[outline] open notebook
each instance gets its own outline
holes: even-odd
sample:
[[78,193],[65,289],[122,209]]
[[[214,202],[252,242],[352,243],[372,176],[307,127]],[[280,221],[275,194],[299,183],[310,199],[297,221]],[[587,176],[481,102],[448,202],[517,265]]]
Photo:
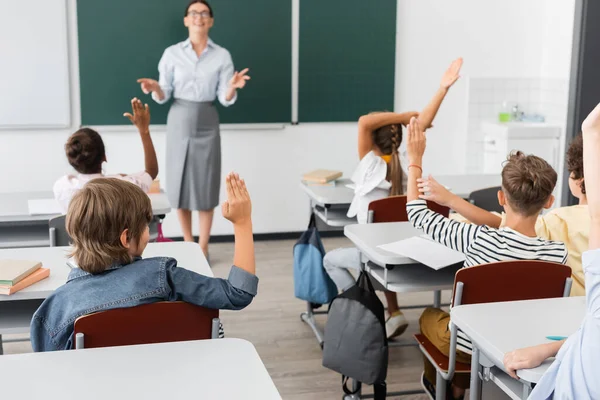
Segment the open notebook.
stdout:
[[439,243],[434,241],[428,235],[422,235],[387,244],[378,246],[381,249],[410,258],[431,268],[437,270],[465,261],[465,257],[463,253],[455,251]]

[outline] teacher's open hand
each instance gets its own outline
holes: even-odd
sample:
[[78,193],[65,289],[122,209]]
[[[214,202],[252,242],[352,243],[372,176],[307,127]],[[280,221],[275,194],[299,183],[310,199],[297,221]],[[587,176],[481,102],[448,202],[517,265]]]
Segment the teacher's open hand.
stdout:
[[246,68],[239,72],[235,72],[233,76],[229,82],[229,87],[232,89],[241,89],[245,87],[247,81],[251,79],[247,74],[249,70],[250,69]]
[[138,83],[140,83],[142,91],[145,93],[143,94],[148,94],[151,92],[156,92],[160,90],[160,88],[159,84],[156,80],[147,78],[142,78],[137,80]]

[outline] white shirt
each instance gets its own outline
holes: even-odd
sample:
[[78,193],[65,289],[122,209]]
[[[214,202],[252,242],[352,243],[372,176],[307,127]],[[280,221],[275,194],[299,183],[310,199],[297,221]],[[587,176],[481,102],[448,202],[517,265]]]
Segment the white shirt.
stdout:
[[164,52],[159,64],[159,84],[166,97],[160,101],[153,92],[152,97],[157,103],[162,104],[168,101],[172,97],[184,100],[200,102],[214,101],[217,96],[223,106],[233,105],[237,98],[237,94],[230,100],[226,101],[226,94],[230,80],[234,72],[233,62],[229,52],[209,39],[206,47],[199,57],[192,47],[190,39],[184,41],[168,47]]
[[[388,166],[386,162],[372,151],[371,151],[362,158],[353,174],[351,179],[355,186],[353,199],[347,214],[348,217],[352,218],[356,216],[358,223],[363,224],[368,222],[368,209],[370,202],[388,197],[391,185],[386,179]],[[407,173],[406,146],[402,151],[402,143],[399,150],[400,163],[403,173],[403,192],[406,192]]]
[[559,351],[554,362],[543,376],[530,395],[529,399],[574,399],[578,400],[589,399],[600,399],[600,261],[600,248],[583,253],[582,262],[585,274],[587,312],[580,329],[568,338]]
[[[66,175],[58,179],[55,183],[53,188],[54,196],[62,209],[63,213],[67,212],[69,204],[73,196],[88,182],[93,179],[105,177],[102,173],[96,174],[88,174]],[[152,177],[145,171],[142,171],[134,174],[123,176],[119,175],[109,176],[105,176],[108,178],[115,178],[130,182],[138,186],[147,194],[153,181]]]

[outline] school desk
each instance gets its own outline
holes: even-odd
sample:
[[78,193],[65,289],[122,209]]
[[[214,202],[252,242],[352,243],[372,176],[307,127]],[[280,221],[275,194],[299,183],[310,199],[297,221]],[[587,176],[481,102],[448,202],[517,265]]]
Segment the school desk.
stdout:
[[451,321],[470,338],[473,344],[472,371],[476,370],[479,374],[472,374],[471,383],[471,399],[480,399],[480,382],[476,375],[480,374],[487,381],[493,382],[513,399],[526,399],[531,391],[532,385],[539,381],[552,362],[548,360],[536,368],[516,371],[520,380],[514,380],[504,372],[503,361],[505,354],[514,350],[550,342],[546,337],[550,335],[569,336],[579,329],[586,311],[585,296],[547,299],[479,304],[456,306],[451,311]]
[[168,399],[246,399],[275,400],[281,398],[254,346],[245,339],[217,339],[102,348],[8,355],[0,357],[0,375],[5,383],[2,388],[3,398],[22,399],[74,400],[84,398],[88,400],[127,399],[161,400]]
[[[29,215],[28,200],[43,199],[49,199],[53,198],[52,192],[21,192],[19,193],[0,193],[0,248],[37,247],[46,246],[50,245],[48,220],[58,215]],[[158,193],[156,194],[149,194],[152,204],[153,212],[155,216],[163,216],[171,211],[171,206],[165,193]]]
[[[0,249],[0,259],[24,259],[42,261],[42,268],[50,268],[50,276],[43,280],[10,296],[0,295],[0,354],[2,354],[2,334],[13,334],[28,333],[31,319],[34,313],[45,298],[52,294],[55,290],[66,282],[70,269],[66,264],[67,256],[70,247],[37,247],[39,248],[15,249]],[[167,242],[165,243],[149,243],[144,252],[142,257],[168,256],[176,259],[179,266],[209,277],[214,276],[210,267],[200,248],[196,243],[182,242]]]

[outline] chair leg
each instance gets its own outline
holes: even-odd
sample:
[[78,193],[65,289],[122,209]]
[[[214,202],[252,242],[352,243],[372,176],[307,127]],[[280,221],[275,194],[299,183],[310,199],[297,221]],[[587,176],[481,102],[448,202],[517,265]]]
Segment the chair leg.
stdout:
[[439,371],[437,372],[436,381],[436,400],[445,400],[446,398],[446,387],[447,383],[444,379]]
[[75,339],[75,348],[78,349],[84,349],[84,334],[82,333],[77,333]]
[[219,338],[219,334],[220,320],[219,318],[213,318],[212,322],[211,337],[213,339],[217,339]]

